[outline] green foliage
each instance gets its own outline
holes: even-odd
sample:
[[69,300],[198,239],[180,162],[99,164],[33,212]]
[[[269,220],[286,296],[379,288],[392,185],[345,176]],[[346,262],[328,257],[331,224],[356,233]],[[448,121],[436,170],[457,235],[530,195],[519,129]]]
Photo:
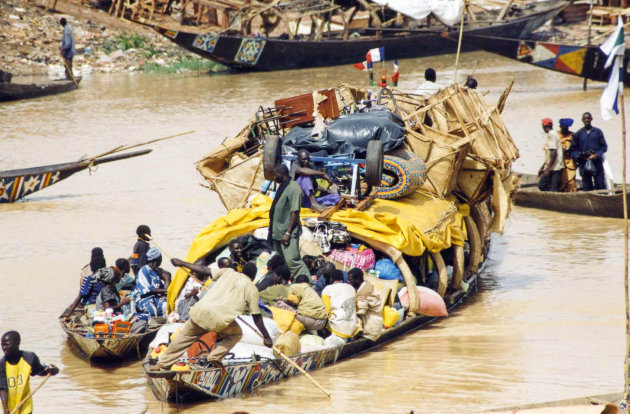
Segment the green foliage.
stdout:
[[[114,37],[106,40],[103,44],[103,49],[106,54],[110,54],[117,50],[121,50],[125,51],[131,49],[143,49],[146,47],[147,43],[144,37],[134,33],[121,33]],[[153,52],[146,57],[153,57],[157,53],[153,48],[148,48],[145,50]]]
[[187,58],[171,64],[163,65],[153,62],[148,62],[142,65],[141,69],[143,72],[156,73],[168,73],[166,74],[185,72],[187,71],[192,72],[216,72],[227,71],[226,67],[218,63],[205,59]]

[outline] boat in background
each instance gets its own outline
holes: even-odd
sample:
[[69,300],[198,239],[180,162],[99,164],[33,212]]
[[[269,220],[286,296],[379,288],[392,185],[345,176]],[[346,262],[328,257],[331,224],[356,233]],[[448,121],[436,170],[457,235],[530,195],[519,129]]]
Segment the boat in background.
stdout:
[[[456,52],[456,46],[448,38],[452,36],[458,38],[459,29],[440,24],[418,29],[395,29],[366,27],[358,29],[349,29],[347,20],[343,30],[323,34],[319,32],[313,36],[320,39],[314,40],[309,36],[303,37],[297,36],[281,37],[234,34],[197,33],[193,30],[179,29],[175,30],[157,25],[155,29],[161,34],[189,51],[237,70],[262,70],[266,71],[328,66],[358,63],[364,61],[368,50],[384,47],[389,60],[432,56]],[[471,17],[465,25],[465,38],[471,34],[513,38],[524,38],[529,36],[532,32],[562,11],[569,3],[565,1],[544,1],[532,4],[530,8],[513,17],[501,17],[498,21],[496,16],[487,20],[475,20]],[[467,50],[475,50],[469,45]]]
[[0,82],[0,102],[35,98],[45,96],[58,94],[71,91],[77,89],[82,78],[78,75],[76,78],[76,83],[71,80],[55,80],[46,82],[22,83]]
[[35,192],[40,191],[60,181],[65,179],[78,172],[96,165],[136,157],[150,153],[152,149],[145,149],[127,153],[92,159],[78,160],[80,161],[31,168],[0,171],[0,203],[11,203]]
[[[621,185],[616,184],[613,190],[601,190],[570,192],[562,192],[540,191],[537,185],[539,179],[537,175],[531,174],[523,174],[519,173],[520,180],[520,186],[514,196],[516,205],[521,206],[555,211],[569,213],[614,218],[623,218],[623,198]],[[626,188],[629,194],[627,198],[630,205],[630,184]]]

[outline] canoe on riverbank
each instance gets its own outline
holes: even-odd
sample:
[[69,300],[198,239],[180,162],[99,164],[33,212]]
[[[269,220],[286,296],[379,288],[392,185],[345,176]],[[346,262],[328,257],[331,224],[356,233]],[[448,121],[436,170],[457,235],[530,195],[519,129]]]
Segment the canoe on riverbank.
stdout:
[[11,203],[33,193],[44,189],[78,172],[86,169],[92,166],[139,156],[147,154],[153,150],[146,149],[122,154],[99,158],[82,160],[74,162],[21,169],[0,171],[0,203]]
[[[0,83],[0,102],[34,98],[68,92],[76,89],[79,87],[71,80],[67,80],[63,79],[46,82],[28,83],[29,84],[17,83]],[[83,79],[79,76],[75,78],[78,84]]]
[[[521,180],[520,187],[515,194],[515,203],[519,206],[536,208],[569,213],[615,218],[623,218],[623,202],[622,189],[620,185],[615,185],[615,190],[606,190],[580,191],[572,193],[564,192],[542,192],[537,188],[538,176],[531,174],[518,174]],[[630,193],[630,185],[626,190]],[[627,198],[630,204],[630,195]]]

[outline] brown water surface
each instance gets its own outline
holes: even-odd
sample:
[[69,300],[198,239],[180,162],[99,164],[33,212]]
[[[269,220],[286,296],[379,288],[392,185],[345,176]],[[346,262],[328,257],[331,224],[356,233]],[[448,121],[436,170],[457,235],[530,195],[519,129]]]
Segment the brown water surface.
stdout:
[[[60,365],[61,374],[47,383],[35,397],[36,413],[92,413],[176,412],[174,407],[157,402],[146,384],[140,364],[132,361],[117,368],[92,367],[70,348],[56,318],[77,294],[79,269],[88,262],[91,247],[102,246],[109,263],[131,254],[137,224],[149,224],[158,242],[174,256],[183,257],[197,232],[225,211],[217,196],[203,187],[193,164],[223,140],[238,133],[260,104],[271,104],[273,99],[348,82],[366,82],[365,75],[349,66],[298,71],[191,77],[130,74],[86,77],[78,91],[53,97],[0,105],[0,170],[29,167],[75,160],[84,154],[93,155],[117,146],[194,129],[196,133],[151,146],[153,153],[139,158],[100,166],[95,172],[82,172],[17,204],[0,205],[0,333],[12,328],[21,331],[23,348],[37,352],[42,360]],[[264,388],[252,396],[184,407],[187,412],[231,412],[239,409],[258,413],[299,412],[475,412],[504,406],[618,391],[622,390],[624,334],[622,220],[594,218],[515,208],[504,234],[493,237],[492,252],[481,277],[480,291],[450,317],[373,352],[313,373],[314,378],[334,394],[330,403],[304,378],[295,378]],[[573,117],[578,122],[583,111],[592,110],[596,126],[603,128],[610,147],[608,154],[615,175],[620,179],[620,136],[617,120],[602,124],[598,101],[604,84],[595,84],[584,94],[580,80],[479,52],[463,55],[461,77],[479,60],[476,76],[489,101],[494,103],[511,78],[517,80],[503,116],[522,154],[514,169],[534,173],[542,160],[540,118]],[[436,68],[439,82],[452,80],[454,56],[400,61],[402,89],[414,90],[427,66]]]

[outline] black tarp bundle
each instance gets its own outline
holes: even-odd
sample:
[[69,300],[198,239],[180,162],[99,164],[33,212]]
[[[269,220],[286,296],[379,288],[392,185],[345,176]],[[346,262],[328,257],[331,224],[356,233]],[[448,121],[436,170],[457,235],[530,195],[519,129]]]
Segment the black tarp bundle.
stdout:
[[394,150],[402,144],[405,138],[405,124],[399,116],[389,111],[359,113],[336,119],[326,126],[321,137],[311,137],[312,128],[293,127],[283,138],[284,153],[292,153],[300,149],[306,149],[313,155],[324,156],[328,155],[353,153],[356,158],[365,158],[368,142],[372,140],[378,140],[382,142],[385,153]]

